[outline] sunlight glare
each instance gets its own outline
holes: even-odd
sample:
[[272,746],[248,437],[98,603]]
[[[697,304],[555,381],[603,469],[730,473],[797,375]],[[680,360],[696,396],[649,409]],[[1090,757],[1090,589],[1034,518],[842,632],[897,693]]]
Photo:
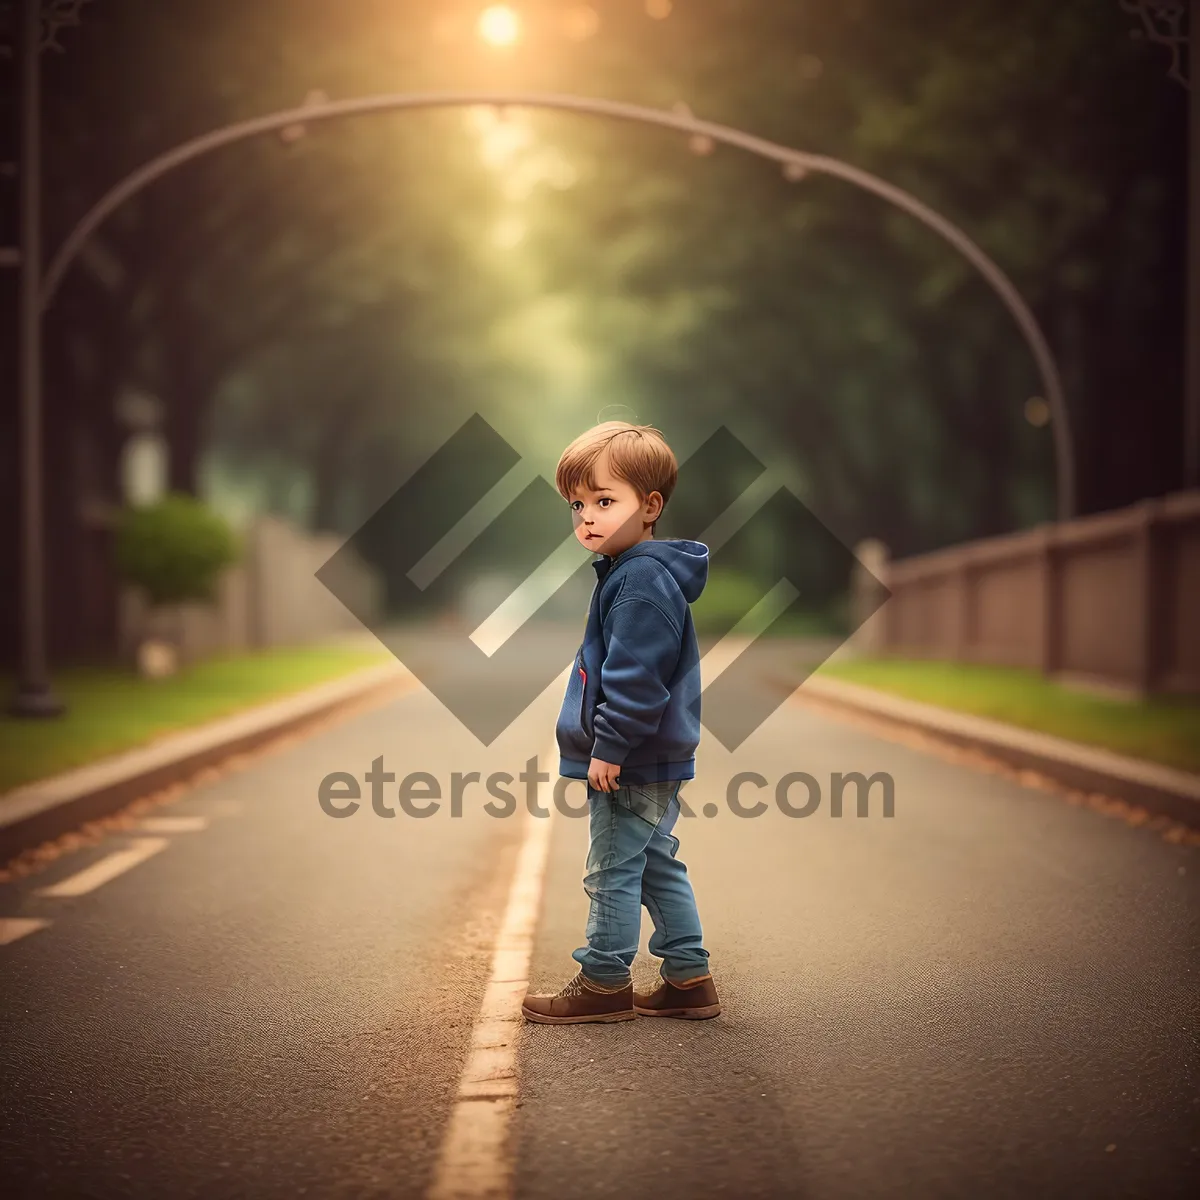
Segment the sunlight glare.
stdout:
[[484,42],[496,47],[506,47],[515,44],[520,36],[520,21],[515,11],[506,5],[491,5],[481,13],[478,24],[479,35]]

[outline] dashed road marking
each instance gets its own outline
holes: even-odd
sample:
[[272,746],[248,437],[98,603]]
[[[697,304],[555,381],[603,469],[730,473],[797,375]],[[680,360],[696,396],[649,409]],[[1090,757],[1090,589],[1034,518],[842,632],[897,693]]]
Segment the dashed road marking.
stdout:
[[[526,815],[527,824],[501,927],[495,944],[489,982],[473,1030],[470,1055],[462,1074],[433,1182],[426,1200],[508,1200],[512,1193],[513,1154],[508,1128],[517,1097],[516,1044],[524,1021],[519,1008],[528,989],[530,957],[540,909],[546,861],[548,855],[551,819]],[[548,813],[554,811],[549,784],[542,784],[541,801]],[[550,758],[558,758],[556,745]]]
[[0,945],[7,945],[27,935],[46,927],[51,924],[50,920],[26,918],[0,918]]
[[55,884],[37,891],[38,895],[49,897],[76,897],[92,891],[164,849],[169,843],[168,838],[141,838],[129,847],[108,855],[81,871]]
[[171,816],[169,817],[154,817],[146,818],[140,822],[140,828],[147,832],[164,834],[194,832],[205,830],[209,824],[207,816]]

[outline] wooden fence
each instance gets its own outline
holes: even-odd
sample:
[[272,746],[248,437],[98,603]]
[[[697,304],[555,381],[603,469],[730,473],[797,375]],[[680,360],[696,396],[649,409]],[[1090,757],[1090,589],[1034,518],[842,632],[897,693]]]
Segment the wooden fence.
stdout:
[[874,563],[876,575],[891,593],[859,645],[895,657],[933,658],[1034,668],[1064,682],[1135,695],[1159,693],[1200,693],[1200,490],[1149,500],[1132,507],[954,547],[910,559]]

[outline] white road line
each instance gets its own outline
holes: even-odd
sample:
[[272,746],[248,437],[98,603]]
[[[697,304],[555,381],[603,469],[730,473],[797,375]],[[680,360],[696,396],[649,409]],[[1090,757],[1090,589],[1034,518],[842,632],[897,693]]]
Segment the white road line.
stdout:
[[42,919],[0,918],[0,945],[5,945],[13,942],[27,935],[50,925],[51,921]]
[[[517,1096],[516,1042],[524,1021],[519,1008],[528,989],[530,957],[539,914],[552,819],[525,815],[527,825],[504,917],[494,948],[490,979],[473,1030],[471,1051],[460,1082],[428,1200],[508,1200],[512,1193],[513,1149],[509,1136],[509,1124]],[[541,806],[553,814],[552,785],[540,785]],[[557,746],[553,748],[550,761],[557,762]]]
[[163,849],[170,843],[167,838],[141,838],[128,848],[110,854],[83,870],[49,887],[37,890],[38,895],[50,897],[75,897],[88,893],[142,862]]
[[167,834],[174,833],[196,832],[206,829],[208,825],[208,818],[203,816],[146,817],[140,824],[140,828],[147,832]]

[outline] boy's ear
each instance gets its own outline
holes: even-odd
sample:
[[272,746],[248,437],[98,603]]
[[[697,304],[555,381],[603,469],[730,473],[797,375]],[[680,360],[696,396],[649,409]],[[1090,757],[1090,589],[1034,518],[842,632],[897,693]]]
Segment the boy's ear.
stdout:
[[661,515],[663,508],[663,503],[661,493],[655,491],[650,494],[645,503],[648,519],[655,520]]

